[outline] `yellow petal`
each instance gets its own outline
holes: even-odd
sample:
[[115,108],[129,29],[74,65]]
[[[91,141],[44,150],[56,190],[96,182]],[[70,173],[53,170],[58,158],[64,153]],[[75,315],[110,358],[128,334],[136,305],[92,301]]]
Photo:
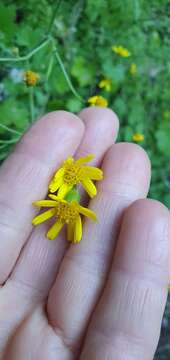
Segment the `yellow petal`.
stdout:
[[47,233],[47,238],[50,240],[54,240],[58,235],[62,228],[64,224],[64,223],[58,220],[58,221],[54,223],[54,224],[49,230]]
[[57,205],[56,201],[48,200],[41,200],[39,201],[33,202],[33,205],[40,207],[53,207],[57,206]]
[[95,212],[94,212],[91,210],[80,205],[78,205],[78,209],[80,213],[89,218],[91,218],[91,219],[96,221],[97,220],[97,216],[96,216]]
[[51,182],[49,184],[49,191],[53,193],[55,192],[62,186],[63,182],[63,178],[61,177],[60,177],[59,178],[55,180],[55,178],[53,178]]
[[63,176],[65,171],[65,170],[62,166],[59,170],[58,169],[56,173],[55,173],[53,178],[56,180],[57,180]]
[[73,186],[71,186],[67,184],[64,183],[60,188],[57,195],[60,199],[63,199],[71,189]]
[[103,177],[103,171],[100,169],[96,167],[88,166],[84,166],[83,169],[84,171],[87,176],[88,177],[94,180],[101,180]]
[[84,188],[92,199],[97,193],[97,190],[95,186],[91,180],[88,177],[83,179],[82,180],[81,182]]
[[56,211],[56,209],[54,208],[49,210],[48,210],[37,216],[33,218],[32,223],[33,225],[37,225],[47,220],[55,215]]
[[75,161],[76,165],[80,166],[90,161],[94,158],[94,155],[92,154],[90,154],[86,156],[79,159]]
[[68,223],[67,228],[67,240],[71,242],[73,242],[74,238],[74,225],[72,223]]
[[65,165],[63,166],[67,165],[65,166],[73,164],[74,160],[73,157],[68,157],[64,162],[63,164]]
[[67,201],[63,199],[61,199],[61,198],[57,196],[52,194],[48,194],[48,197],[56,201],[59,201],[63,203],[67,203]]
[[75,223],[74,234],[74,243],[77,243],[81,241],[82,237],[82,225],[81,218],[82,217],[78,216]]

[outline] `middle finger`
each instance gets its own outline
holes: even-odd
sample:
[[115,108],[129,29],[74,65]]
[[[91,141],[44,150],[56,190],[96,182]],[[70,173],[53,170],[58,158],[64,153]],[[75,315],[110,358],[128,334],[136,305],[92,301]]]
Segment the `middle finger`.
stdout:
[[48,306],[48,312],[50,321],[53,327],[61,329],[64,337],[71,347],[79,347],[81,339],[88,324],[91,314],[103,288],[109,268],[113,254],[114,246],[122,213],[127,206],[135,200],[147,196],[150,179],[150,163],[146,154],[139,146],[122,142],[112,146],[106,155],[103,162],[104,180],[98,185],[98,195],[90,202],[90,206],[97,214],[99,222],[95,224],[87,220],[84,226],[84,233],[82,242],[77,246],[72,245],[67,251],[62,263],[55,283],[49,297]]

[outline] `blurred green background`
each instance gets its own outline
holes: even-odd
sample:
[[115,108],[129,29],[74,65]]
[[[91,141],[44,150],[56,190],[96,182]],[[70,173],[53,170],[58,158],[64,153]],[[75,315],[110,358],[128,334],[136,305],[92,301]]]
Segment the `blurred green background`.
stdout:
[[[152,162],[152,180],[150,196],[160,200],[170,207],[170,93],[170,0],[107,0],[68,1],[32,0],[5,0],[0,2],[0,161],[4,160],[23,132],[30,126],[31,122],[46,112],[62,108],[76,113],[88,104],[88,99],[95,95],[102,96],[107,100],[108,104],[118,115],[120,119],[120,130],[119,141],[135,141],[135,135],[139,134],[136,141],[147,150]],[[169,359],[169,333],[170,305],[167,305],[167,310],[164,320],[163,334],[157,354],[155,359]],[[23,81],[29,69],[32,73],[34,86],[28,86],[30,81]],[[116,47],[123,47],[123,53],[112,50]]]
[[[33,120],[46,112],[62,108],[73,112],[77,112],[86,105],[89,98],[94,95],[100,95],[107,99],[108,105],[119,115],[121,127],[119,140],[128,141],[134,141],[134,134],[138,133],[143,136],[144,140],[137,141],[147,150],[152,162],[152,182],[150,196],[162,201],[170,207],[170,166],[169,162],[170,122],[170,59],[169,55],[170,33],[170,1],[164,0],[141,0],[107,1],[99,0],[59,1],[41,0],[37,2],[33,0],[27,0],[24,4],[23,0],[6,0],[0,2],[0,137],[0,161],[5,158],[13,145]],[[39,74],[40,78],[34,86],[27,86],[23,78],[27,69]],[[129,56],[125,57],[112,51],[112,46],[121,46],[129,51]],[[108,80],[112,88],[100,88],[100,82],[104,79]]]

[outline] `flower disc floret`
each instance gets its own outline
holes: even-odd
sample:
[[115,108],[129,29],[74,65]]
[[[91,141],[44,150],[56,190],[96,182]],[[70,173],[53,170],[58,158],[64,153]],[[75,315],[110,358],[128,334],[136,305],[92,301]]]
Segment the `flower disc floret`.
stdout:
[[85,157],[75,160],[71,157],[64,161],[64,162],[59,170],[57,170],[49,184],[49,190],[52,194],[58,191],[57,195],[63,199],[76,184],[82,184],[82,185],[89,195],[90,197],[94,197],[97,193],[97,190],[92,180],[100,180],[103,178],[103,174],[102,170],[98,169],[97,167],[89,166],[83,166],[88,162],[93,159],[93,155],[90,154]]
[[36,206],[41,207],[49,207],[50,209],[40,214],[33,218],[32,223],[34,225],[38,225],[55,216],[56,220],[52,226],[47,233],[47,238],[50,240],[54,240],[58,235],[61,230],[66,223],[67,227],[67,238],[69,242],[77,243],[81,241],[82,237],[82,225],[81,214],[93,220],[97,220],[96,215],[93,211],[80,205],[77,201],[70,202],[66,201],[59,198],[55,195],[49,194],[50,200],[42,200],[32,203]]
[[32,71],[32,70],[28,70],[24,72],[24,80],[27,86],[35,86],[37,82],[40,78],[40,75],[37,73]]
[[79,214],[76,204],[77,203],[71,202],[73,203],[62,202],[58,201],[58,203],[56,207],[56,215],[60,221],[67,223],[75,221]]
[[64,177],[63,178],[65,183],[66,183],[73,186],[80,182],[82,182],[81,181],[83,174],[83,170],[80,166],[76,166],[76,164],[66,164],[65,167]]

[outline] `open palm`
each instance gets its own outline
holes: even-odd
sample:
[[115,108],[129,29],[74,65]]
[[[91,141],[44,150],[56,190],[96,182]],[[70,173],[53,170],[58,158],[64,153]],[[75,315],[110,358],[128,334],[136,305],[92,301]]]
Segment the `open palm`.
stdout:
[[[0,178],[0,230],[1,234],[0,249],[0,359],[11,360],[70,360],[74,359],[101,360],[149,360],[153,359],[159,336],[161,320],[167,296],[167,286],[170,274],[169,260],[170,256],[169,223],[169,212],[163,205],[156,201],[144,199],[148,192],[150,177],[150,164],[146,154],[138,145],[127,143],[113,143],[118,131],[118,120],[111,110],[94,107],[85,109],[78,116],[62,111],[50,113],[33,125],[20,141],[15,150],[1,167]],[[96,156],[93,165],[102,166],[105,179],[98,184],[98,195],[90,202],[89,207],[97,213],[99,223],[93,223],[86,219],[83,230],[83,239],[79,245],[68,245],[63,232],[53,241],[48,241],[45,236],[50,224],[45,223],[36,228],[32,228],[31,221],[37,210],[32,206],[32,202],[45,197],[48,183],[53,173],[62,161],[72,154],[76,157],[84,156],[91,152]]]

